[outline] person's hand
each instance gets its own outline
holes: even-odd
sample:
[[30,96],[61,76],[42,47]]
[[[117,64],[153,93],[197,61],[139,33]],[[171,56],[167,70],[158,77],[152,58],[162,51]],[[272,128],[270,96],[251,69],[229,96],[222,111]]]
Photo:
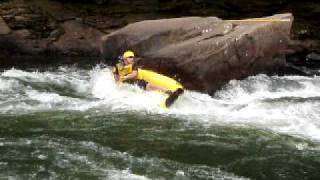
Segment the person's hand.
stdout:
[[119,80],[119,75],[115,75],[114,73],[114,78],[117,83]]
[[124,76],[120,76],[119,81],[122,82],[128,79]]

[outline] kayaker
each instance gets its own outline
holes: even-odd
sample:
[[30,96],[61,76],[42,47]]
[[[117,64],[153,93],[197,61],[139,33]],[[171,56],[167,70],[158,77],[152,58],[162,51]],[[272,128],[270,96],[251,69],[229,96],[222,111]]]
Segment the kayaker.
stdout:
[[[166,100],[164,105],[162,106],[169,107],[178,97],[178,96],[182,94],[183,92],[182,86],[178,88],[173,91],[169,90],[168,89],[164,87],[158,86],[147,81],[142,78],[137,77],[140,70],[140,72],[144,72],[147,70],[141,70],[141,68],[136,65],[135,55],[133,51],[128,50],[123,53],[121,60],[118,64],[117,63],[113,69],[113,71],[114,77],[117,82],[123,82],[131,84],[135,84],[141,88],[148,91],[153,90],[155,90],[167,93],[169,96]],[[156,74],[162,76],[164,75]]]
[[135,55],[133,51],[127,51],[123,53],[121,61],[113,68],[113,73],[116,81],[119,82],[123,82],[131,84],[135,84],[139,87],[145,90],[155,90],[164,91],[165,93],[166,90],[160,87],[151,84],[141,79],[137,79],[138,73],[138,67],[135,62]]

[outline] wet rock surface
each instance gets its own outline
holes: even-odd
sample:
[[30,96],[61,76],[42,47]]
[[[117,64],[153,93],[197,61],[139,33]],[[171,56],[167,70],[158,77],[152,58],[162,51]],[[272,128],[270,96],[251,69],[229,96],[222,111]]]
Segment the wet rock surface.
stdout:
[[277,68],[285,65],[285,53],[290,37],[290,31],[293,17],[290,13],[268,17],[259,20],[275,19],[280,20],[275,22],[271,21],[262,22],[256,19],[245,21],[225,21],[215,17],[210,17],[206,18],[196,17],[144,21],[128,25],[124,28],[103,37],[102,49],[103,55],[112,65],[117,56],[127,49],[133,50],[142,57],[139,63],[143,65],[144,68],[148,68],[164,74],[177,77],[184,84],[186,88],[211,93],[215,91],[231,79],[241,79],[253,74],[273,72]]
[[[302,2],[297,0],[290,1],[286,0],[273,0],[269,1],[265,0],[254,1],[242,0],[237,1],[233,0],[229,1],[223,0],[212,1],[206,0],[162,1],[152,0],[148,1],[136,0],[131,1],[127,0],[28,0],[2,0],[0,3],[0,51],[1,67],[21,66],[21,67],[37,65],[74,63],[95,64],[102,60],[99,50],[100,42],[99,37],[109,34],[127,25],[132,23],[150,19],[161,19],[190,16],[214,17],[218,17],[222,19],[239,19],[263,17],[278,13],[291,12],[295,18],[291,32],[291,37],[295,41],[289,44],[287,51],[287,58],[291,65],[309,68],[315,68],[319,66],[318,62],[312,53],[319,54],[320,50],[319,42],[320,36],[319,32],[320,28],[320,23],[318,19],[320,4],[313,0],[306,0]],[[194,88],[197,89],[206,89],[205,85]],[[163,70],[163,72],[169,71],[176,68],[172,67],[171,69]],[[299,63],[291,63],[293,60]],[[171,34],[179,36],[181,34]]]
[[0,4],[0,20],[1,34],[3,34],[0,38],[0,49],[2,62],[1,67],[23,64],[23,66],[29,63],[24,61],[29,61],[31,65],[35,63],[40,64],[46,64],[50,61],[50,64],[69,63],[77,63],[82,61],[81,59],[87,58],[84,63],[89,63],[93,59],[97,59],[91,64],[99,62],[100,57],[100,53],[97,47],[99,44],[102,33],[97,29],[84,24],[81,18],[74,16],[73,13],[63,9],[63,4],[49,1],[17,1],[8,1]]

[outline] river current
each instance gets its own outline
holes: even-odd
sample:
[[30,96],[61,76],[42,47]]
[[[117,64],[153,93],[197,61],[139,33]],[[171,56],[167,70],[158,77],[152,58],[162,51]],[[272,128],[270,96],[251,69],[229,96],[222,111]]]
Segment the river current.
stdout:
[[115,83],[110,68],[97,67],[90,69],[75,67],[61,67],[40,71],[34,70],[8,69],[0,71],[0,179],[153,179],[267,179],[320,179],[320,77],[286,76],[271,76],[263,75],[252,76],[242,80],[232,80],[213,96],[187,90],[170,109],[159,108],[159,102],[166,97],[158,92],[146,92],[134,86]]

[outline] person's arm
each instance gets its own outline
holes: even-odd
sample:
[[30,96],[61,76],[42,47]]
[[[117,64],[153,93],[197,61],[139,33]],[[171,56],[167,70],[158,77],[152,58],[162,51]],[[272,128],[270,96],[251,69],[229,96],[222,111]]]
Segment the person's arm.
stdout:
[[120,81],[120,77],[118,73],[118,69],[115,67],[114,66],[113,71],[114,78],[116,82]]
[[122,77],[121,80],[122,81],[136,79],[138,74],[138,71],[137,70],[133,70],[132,72],[127,75]]
[[138,73],[138,66],[136,66],[136,62],[132,64],[132,72],[121,78],[122,80],[123,81],[128,80],[132,80],[137,79]]

